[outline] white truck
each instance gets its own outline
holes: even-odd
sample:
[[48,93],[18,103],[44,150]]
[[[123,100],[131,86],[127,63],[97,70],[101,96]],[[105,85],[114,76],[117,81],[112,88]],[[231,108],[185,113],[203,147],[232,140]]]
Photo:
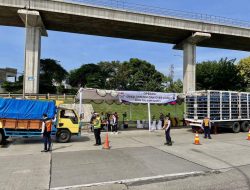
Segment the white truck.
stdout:
[[234,133],[237,133],[241,131],[245,132],[249,131],[250,125],[250,93],[244,92],[225,91],[209,90],[206,91],[200,91],[190,92],[186,94],[185,99],[185,120],[188,124],[194,128],[202,128],[202,122],[205,116],[206,117],[210,118],[213,127],[218,127],[231,128]]

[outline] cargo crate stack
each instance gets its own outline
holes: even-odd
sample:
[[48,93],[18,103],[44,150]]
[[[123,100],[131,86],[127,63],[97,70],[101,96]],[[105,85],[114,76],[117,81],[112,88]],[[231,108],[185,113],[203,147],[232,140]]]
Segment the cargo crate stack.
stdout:
[[[249,122],[250,118],[249,112],[250,98],[250,93],[243,92],[225,91],[207,90],[209,91],[201,91],[191,92],[186,94],[185,99],[186,104],[185,109],[186,120],[192,123],[198,122],[200,126],[204,117],[209,117],[213,123],[220,122],[220,126],[233,126],[234,123],[229,123],[233,121],[238,122],[237,125],[240,125],[244,121]],[[244,122],[244,131],[248,123]]]

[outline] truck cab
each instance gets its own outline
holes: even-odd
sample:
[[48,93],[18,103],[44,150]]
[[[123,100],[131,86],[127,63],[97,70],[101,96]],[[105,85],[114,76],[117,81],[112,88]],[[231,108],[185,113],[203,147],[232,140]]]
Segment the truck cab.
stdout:
[[56,129],[56,138],[58,142],[68,142],[71,138],[72,135],[80,135],[81,132],[80,119],[76,113],[75,110],[71,109],[62,108],[58,108],[57,116]]

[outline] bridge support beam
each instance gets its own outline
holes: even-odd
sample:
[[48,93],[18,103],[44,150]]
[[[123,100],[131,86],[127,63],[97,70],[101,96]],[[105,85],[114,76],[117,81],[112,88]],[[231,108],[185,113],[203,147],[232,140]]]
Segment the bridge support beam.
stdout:
[[211,37],[211,34],[205,33],[196,32],[191,36],[184,40],[180,43],[174,46],[174,49],[184,50],[183,57],[183,93],[184,93],[197,90],[196,89],[196,44],[206,39]]
[[33,11],[21,9],[22,10],[18,10],[18,13],[24,23],[26,27],[26,37],[25,52],[25,56],[24,83],[24,93],[27,94],[35,94],[39,93],[39,83],[40,63],[41,41],[41,36],[47,36],[47,33],[45,29],[40,15],[38,11]]
[[196,45],[194,45],[190,43],[185,43],[183,46],[184,53],[183,54],[183,92],[185,93],[189,91],[195,91],[196,89]]

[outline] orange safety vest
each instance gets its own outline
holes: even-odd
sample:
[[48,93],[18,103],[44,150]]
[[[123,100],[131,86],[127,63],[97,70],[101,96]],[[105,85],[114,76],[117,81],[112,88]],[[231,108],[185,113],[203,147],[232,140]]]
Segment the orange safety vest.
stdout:
[[207,118],[203,120],[204,124],[204,127],[209,127],[209,118],[208,120]]
[[51,132],[52,128],[52,121],[51,120],[47,120],[46,122],[45,120],[45,129],[47,132]]

